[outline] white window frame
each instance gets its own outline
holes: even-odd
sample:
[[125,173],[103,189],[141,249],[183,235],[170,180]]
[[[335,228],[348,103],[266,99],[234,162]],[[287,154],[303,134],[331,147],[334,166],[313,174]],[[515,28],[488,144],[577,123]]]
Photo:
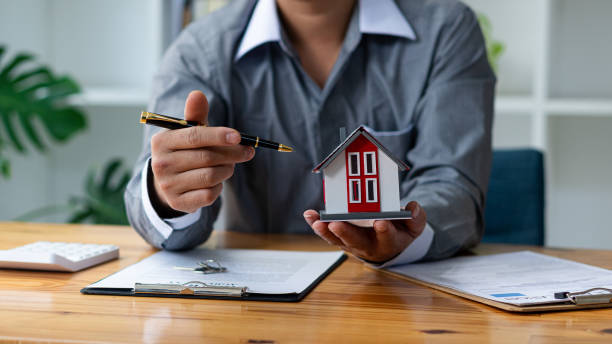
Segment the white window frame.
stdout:
[[[349,152],[348,155],[348,167],[347,165],[348,171],[348,175],[351,176],[360,176],[360,159],[359,152]],[[357,173],[355,174],[352,173],[352,161],[351,156],[356,156],[357,166]]]
[[[365,180],[366,186],[365,184],[366,202],[369,203],[377,203],[378,201],[378,186],[377,179],[375,178],[366,178]],[[369,192],[368,183],[369,181],[373,181],[374,188],[373,186],[374,199],[372,200],[369,199]]]
[[[364,171],[364,175],[376,175],[377,173],[376,154],[375,150],[370,152],[365,152],[363,153]],[[367,159],[368,155],[372,157],[372,166],[373,170],[372,172],[368,172],[367,167]]]
[[[352,203],[361,203],[361,180],[359,179],[350,179],[348,180],[349,184],[349,202]],[[358,192],[357,196],[360,196],[356,199],[354,199],[353,189],[353,183],[356,183]]]

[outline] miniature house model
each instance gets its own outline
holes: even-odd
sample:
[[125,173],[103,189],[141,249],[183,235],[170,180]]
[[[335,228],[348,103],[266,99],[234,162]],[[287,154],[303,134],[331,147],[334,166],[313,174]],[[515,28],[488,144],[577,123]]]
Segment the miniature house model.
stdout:
[[353,221],[358,220],[393,219],[410,218],[410,211],[401,210],[399,192],[399,170],[407,170],[408,166],[403,162],[393,157],[387,149],[362,126],[354,131],[312,171],[316,173],[323,172],[323,179],[325,210],[320,212],[320,221],[349,221],[359,225],[371,225],[372,221]]

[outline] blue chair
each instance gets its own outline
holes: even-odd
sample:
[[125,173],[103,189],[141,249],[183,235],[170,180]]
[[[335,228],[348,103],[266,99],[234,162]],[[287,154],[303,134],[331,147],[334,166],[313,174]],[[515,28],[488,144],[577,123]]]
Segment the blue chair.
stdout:
[[542,246],[544,242],[544,205],[545,201],[544,186],[544,170],[543,153],[533,149],[514,149],[510,150],[494,150],[493,159],[485,212],[485,232],[482,242],[536,245]]

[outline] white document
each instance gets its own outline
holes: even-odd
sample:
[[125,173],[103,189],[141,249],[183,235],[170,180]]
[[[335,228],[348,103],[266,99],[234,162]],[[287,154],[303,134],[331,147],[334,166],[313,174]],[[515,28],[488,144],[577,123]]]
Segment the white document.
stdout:
[[441,261],[406,265],[388,268],[387,270],[423,281],[481,297],[491,300],[521,306],[567,302],[569,299],[555,299],[554,294],[558,292],[577,292],[597,287],[612,288],[612,271],[584,264],[527,251],[481,256],[458,257]]
[[[159,252],[108,277],[88,286],[88,288],[122,288],[129,289],[134,288],[135,283],[156,284],[183,284],[195,281],[202,282],[214,286],[223,286],[246,287],[248,293],[279,294],[301,293],[339,260],[344,253],[340,251],[328,252],[305,252],[260,250],[222,249],[196,249],[191,251],[181,252],[173,252],[165,251]],[[197,267],[198,262],[213,258],[228,270],[224,272],[207,274],[175,269],[175,267]]]

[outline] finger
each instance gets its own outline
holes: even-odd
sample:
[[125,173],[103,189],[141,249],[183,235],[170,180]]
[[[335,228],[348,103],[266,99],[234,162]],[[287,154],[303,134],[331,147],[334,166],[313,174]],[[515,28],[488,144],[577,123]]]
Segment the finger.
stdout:
[[312,226],[314,222],[320,219],[320,217],[318,213],[314,210],[310,209],[307,209],[303,214],[304,217],[309,226],[313,227]]
[[198,209],[206,206],[210,206],[219,196],[222,190],[222,184],[218,184],[213,187],[205,189],[192,190],[181,195],[168,203],[173,209],[189,213],[193,213]]
[[371,239],[370,235],[368,235],[370,229],[357,227],[345,222],[331,222],[328,227],[331,232],[342,241],[344,245],[350,248],[365,252],[370,252],[374,244]]
[[403,225],[414,238],[418,237],[422,232],[426,225],[427,219],[426,213],[422,207],[416,201],[411,201],[406,205],[405,209],[411,211],[412,215],[411,219],[400,221]]
[[312,226],[314,232],[319,236],[329,243],[329,244],[338,246],[344,249],[345,245],[340,238],[339,238],[333,233],[329,229],[329,223],[319,221],[315,221]]
[[234,164],[229,165],[224,165],[197,169],[186,171],[177,175],[170,180],[172,192],[179,194],[185,193],[192,190],[210,188],[215,186],[230,178],[233,174],[234,170]]
[[184,112],[186,120],[195,121],[199,122],[203,124],[207,124],[207,120],[209,108],[209,105],[206,97],[201,91],[195,90],[190,92],[186,99]]
[[320,215],[315,211],[310,209],[302,213],[306,221],[316,234],[326,241],[332,245],[343,246],[343,243],[334,234],[329,231],[327,223],[319,221]]
[[182,150],[176,151],[169,154],[164,158],[157,159],[156,163],[156,167],[163,166],[167,171],[182,172],[200,168],[239,163],[251,160],[255,154],[255,149],[251,147],[238,145],[227,147],[212,147],[200,149]]
[[164,139],[169,150],[193,149],[216,146],[228,146],[237,145],[241,139],[239,132],[231,128],[223,127],[212,127],[197,126],[189,128],[174,130],[165,133]]
[[[400,242],[397,228],[393,224],[391,221],[385,220],[379,220],[374,222],[373,228],[375,233],[376,238],[377,246],[393,252],[398,244],[407,246],[409,242],[404,243]],[[409,241],[411,239],[405,238]]]

